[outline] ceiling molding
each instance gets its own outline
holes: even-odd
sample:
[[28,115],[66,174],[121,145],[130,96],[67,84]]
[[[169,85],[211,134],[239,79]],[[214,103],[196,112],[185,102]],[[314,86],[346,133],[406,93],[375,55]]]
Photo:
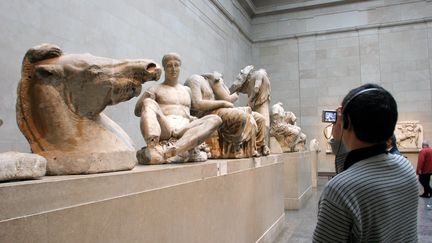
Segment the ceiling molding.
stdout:
[[278,14],[293,12],[297,11],[313,9],[318,8],[328,7],[346,4],[363,1],[365,0],[311,0],[300,2],[294,2],[286,1],[286,3],[276,4],[270,4],[266,6],[262,7],[258,7],[254,4],[253,0],[237,0],[242,7],[244,8],[251,18],[264,16]]

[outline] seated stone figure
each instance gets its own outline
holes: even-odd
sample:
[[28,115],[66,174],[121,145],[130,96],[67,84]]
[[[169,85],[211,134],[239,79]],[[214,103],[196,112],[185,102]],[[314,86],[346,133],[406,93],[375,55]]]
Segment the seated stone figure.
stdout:
[[126,101],[140,94],[142,82],[159,79],[161,71],[157,64],[150,60],[143,59],[129,60],[119,60],[94,56],[89,54],[64,54],[59,47],[49,44],[44,44],[32,48],[26,52],[23,62],[21,79],[18,85],[16,110],[18,127],[30,143],[32,152],[39,154],[47,159],[47,174],[51,175],[62,174],[83,174],[132,169],[136,163],[134,144],[128,135],[114,122],[102,113],[106,106]]
[[141,131],[147,145],[148,146],[137,152],[138,161],[143,164],[156,164],[176,162],[199,161],[203,161],[207,160],[207,151],[201,151],[198,149],[205,148],[202,144],[221,124],[222,120],[216,115],[209,115],[198,119],[190,115],[191,102],[191,93],[189,88],[179,83],[178,80],[180,73],[181,60],[179,55],[175,53],[171,53],[164,56],[162,62],[165,73],[165,80],[162,84],[157,84],[149,88],[140,98],[136,105],[135,111],[135,115],[141,118]]
[[293,112],[285,112],[280,101],[277,104],[273,105],[271,113],[271,122],[270,135],[275,137],[278,142],[281,146],[283,152],[292,152],[301,151],[305,150],[306,139],[306,135],[301,132],[301,128],[296,125],[296,118]]
[[267,129],[270,125],[269,106],[271,90],[270,83],[267,73],[264,69],[255,70],[253,65],[249,65],[242,69],[229,89],[231,93],[240,92],[248,95],[248,104],[252,109],[252,110],[261,114],[265,118],[265,122]]
[[218,139],[211,138],[206,141],[210,146],[212,154],[212,158],[237,158],[267,155],[269,154],[269,150],[265,143],[265,120],[260,113],[252,112],[251,107],[234,107],[233,103],[238,99],[237,94],[230,94],[229,90],[224,83],[221,74],[216,72],[200,75],[192,75],[184,84],[190,88],[192,93],[192,109],[195,114],[200,117],[210,114],[215,114],[222,118],[223,124],[218,130]]

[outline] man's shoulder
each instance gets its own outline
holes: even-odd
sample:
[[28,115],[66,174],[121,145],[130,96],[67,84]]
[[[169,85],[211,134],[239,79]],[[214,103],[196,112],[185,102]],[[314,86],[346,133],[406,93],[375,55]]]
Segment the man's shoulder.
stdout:
[[145,91],[150,92],[154,93],[158,91],[162,85],[161,83],[157,83],[153,85],[146,89],[148,90]]
[[188,77],[184,83],[185,86],[187,86],[191,85],[196,84],[198,78],[199,80],[200,76],[201,75],[196,74],[192,74],[192,75]]
[[180,84],[177,84],[175,88],[178,90],[183,91],[181,92],[186,92],[190,93],[190,89],[191,91],[190,87],[187,86],[183,84],[178,83]]
[[324,191],[327,196],[332,197],[338,197],[338,195],[343,194],[350,191],[353,186],[354,186],[353,181],[352,175],[346,171],[343,172],[338,174],[329,181],[328,182],[325,186]]

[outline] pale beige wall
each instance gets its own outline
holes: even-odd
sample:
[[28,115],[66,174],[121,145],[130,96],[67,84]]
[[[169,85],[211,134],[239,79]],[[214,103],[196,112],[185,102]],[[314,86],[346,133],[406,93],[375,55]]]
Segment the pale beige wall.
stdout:
[[[26,51],[33,46],[46,42],[59,45],[66,53],[90,53],[94,55],[115,58],[150,58],[160,63],[162,56],[168,52],[177,52],[182,56],[183,64],[181,75],[182,82],[192,74],[212,71],[216,70],[225,74],[228,85],[241,68],[251,62],[252,43],[243,32],[250,33],[250,21],[234,1],[180,0],[137,1],[131,0],[116,1],[112,0],[73,1],[59,0],[18,0],[16,1],[0,1],[0,30],[2,34],[0,49],[0,117],[4,122],[0,130],[0,152],[12,150],[25,152],[29,151],[28,143],[17,127],[15,119],[15,105],[17,84],[20,78],[21,61]],[[139,147],[145,145],[139,130],[139,119],[132,114],[137,98],[106,109],[106,113],[125,130]],[[149,87],[150,83],[143,86]]]
[[[228,85],[243,66],[250,64],[267,69],[272,83],[272,103],[280,101],[298,116],[298,122],[310,139],[317,137],[324,148],[322,133],[324,127],[319,118],[322,108],[332,108],[338,104],[349,89],[365,82],[374,81],[380,83],[394,94],[400,105],[400,120],[414,119],[420,120],[424,127],[426,140],[431,138],[431,113],[432,25],[432,2],[423,0],[366,1],[331,7],[258,17],[251,20],[236,1],[170,0],[152,1],[64,1],[38,0],[0,1],[0,29],[4,34],[0,51],[3,57],[0,61],[0,118],[5,122],[0,129],[0,152],[11,150],[28,151],[28,144],[17,128],[15,120],[15,92],[20,73],[22,57],[28,48],[44,42],[59,44],[66,53],[77,53],[88,52],[96,55],[117,58],[151,58],[159,62],[163,54],[172,51],[179,52],[183,58],[182,81],[191,74],[216,70],[224,73]],[[105,112],[128,133],[139,147],[145,145],[139,130],[139,119],[132,114],[136,99],[108,108]],[[245,104],[244,95],[238,105]],[[145,88],[152,84],[144,84]]]
[[325,156],[325,140],[322,132],[326,124],[321,123],[321,110],[326,109],[333,109],[340,104],[345,94],[351,89],[364,83],[371,82],[379,83],[393,94],[398,103],[399,120],[419,120],[423,126],[425,139],[431,140],[432,134],[432,12],[432,1],[369,1],[361,3],[308,11],[262,17],[253,20],[253,36],[258,42],[254,44],[253,55],[256,65],[269,70],[272,87],[272,104],[282,101],[286,110],[292,111],[297,115],[299,124],[310,140],[317,137],[323,151],[320,155],[319,171],[334,170],[333,156]]

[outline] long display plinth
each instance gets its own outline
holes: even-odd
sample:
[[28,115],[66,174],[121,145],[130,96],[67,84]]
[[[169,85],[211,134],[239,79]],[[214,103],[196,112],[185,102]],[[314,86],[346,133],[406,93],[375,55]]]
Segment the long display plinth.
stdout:
[[285,209],[294,210],[299,209],[304,206],[307,201],[312,195],[312,180],[311,171],[312,169],[311,152],[307,151],[302,152],[288,153],[280,154],[281,158],[284,162],[284,201]]
[[272,242],[282,229],[284,222],[284,161],[287,155],[281,154],[258,158],[227,160],[209,160],[208,162],[146,166],[139,165],[130,171],[85,175],[57,176],[48,176],[35,180],[0,183],[0,242],[166,242]]

